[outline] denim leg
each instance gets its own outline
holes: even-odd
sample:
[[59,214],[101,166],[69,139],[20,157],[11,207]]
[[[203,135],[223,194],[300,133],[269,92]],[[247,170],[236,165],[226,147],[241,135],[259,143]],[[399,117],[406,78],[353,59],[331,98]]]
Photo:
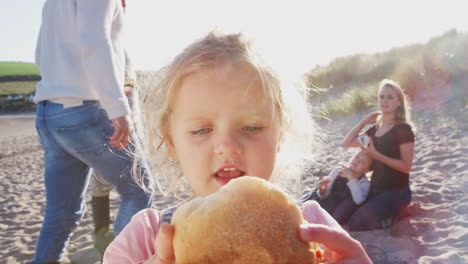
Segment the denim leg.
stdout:
[[133,159],[127,151],[132,150],[130,146],[127,150],[121,150],[111,147],[107,142],[107,138],[113,134],[113,128],[112,121],[108,118],[106,114],[102,109],[98,109],[95,114],[96,122],[102,133],[102,139],[101,148],[97,148],[93,151],[83,152],[77,154],[80,158],[96,170],[103,178],[116,187],[116,191],[120,194],[121,200],[119,209],[114,224],[114,233],[117,234],[124,228],[134,214],[141,210],[151,206],[152,198],[152,194],[144,192],[142,188],[136,184],[132,176]]
[[411,200],[411,192],[409,188],[404,188],[402,189],[385,191],[371,198],[364,205],[363,204],[349,220],[348,226],[351,231],[361,231],[381,228],[381,224],[383,220],[396,216],[400,210],[407,206]]
[[[62,259],[66,248],[73,231],[77,226],[84,212],[86,207],[84,199],[85,193],[89,180],[91,170],[88,166],[72,156],[62,151],[50,138],[45,120],[38,118],[36,121],[36,127],[39,134],[41,143],[45,151],[45,173],[44,177],[46,193],[46,205],[45,214],[39,236],[36,245],[34,263],[45,263],[58,261]],[[42,112],[42,108],[38,111]]]
[[114,185],[121,198],[119,209],[114,224],[114,228],[113,230],[116,235],[124,228],[134,214],[141,210],[151,206],[152,198],[152,194],[144,192],[141,187],[136,184],[131,175],[132,164],[132,160],[125,151],[120,151],[117,149],[111,149],[100,154],[101,162],[97,163],[90,161],[93,168],[106,180]]
[[139,193],[129,194],[121,197],[120,207],[114,223],[114,230],[113,228],[114,235],[118,235],[123,229],[126,225],[131,219],[134,214],[143,209],[147,208],[151,206],[152,197],[148,194],[143,192],[137,192]]
[[130,147],[124,150],[120,150],[116,148],[112,148],[108,142],[109,138],[114,132],[112,121],[108,117],[104,110],[97,104],[85,105],[78,111],[67,114],[67,120],[80,120],[80,122],[67,122],[66,126],[57,127],[53,132],[59,142],[61,142],[65,149],[98,172],[103,178],[116,187],[117,192],[120,194],[121,202],[114,224],[114,233],[118,234],[130,220],[135,213],[143,209],[151,206],[152,198],[152,194],[146,193],[141,187],[137,185],[132,177],[132,173],[133,159],[129,153]]
[[359,207],[351,198],[347,199],[346,199],[339,203],[339,204],[334,210],[332,215],[335,220],[341,225],[345,225],[347,224],[349,219],[353,214]]
[[[93,119],[86,128],[83,128],[87,135],[92,135],[93,139],[87,139],[87,143],[82,142],[74,149],[81,148],[75,155],[87,164],[95,169],[103,178],[116,187],[116,191],[120,194],[121,200],[120,206],[115,221],[113,230],[116,235],[122,230],[136,212],[151,206],[152,198],[152,194],[145,193],[141,187],[137,185],[132,177],[133,158],[129,152],[133,151],[131,146],[124,150],[113,148],[108,144],[108,139],[114,132],[112,121],[108,117],[104,110],[98,104],[87,111],[93,116]],[[83,145],[92,146],[83,150]],[[75,143],[68,143],[70,145]]]
[[[130,172],[132,165],[132,160],[127,152],[109,147],[108,139],[113,133],[112,123],[96,101],[87,101],[83,105],[64,109],[62,105],[49,102],[38,103],[36,123],[41,142],[45,149],[46,171],[45,176],[46,180],[47,200],[46,213],[36,249],[36,263],[52,262],[60,260],[67,245],[67,242],[85,209],[84,196],[90,177],[90,167],[95,169],[107,180],[115,186],[122,199],[116,222],[116,233],[120,232],[123,227],[128,223],[132,215],[142,209],[150,206],[152,195],[146,193],[133,182]],[[61,221],[55,221],[56,216]]]

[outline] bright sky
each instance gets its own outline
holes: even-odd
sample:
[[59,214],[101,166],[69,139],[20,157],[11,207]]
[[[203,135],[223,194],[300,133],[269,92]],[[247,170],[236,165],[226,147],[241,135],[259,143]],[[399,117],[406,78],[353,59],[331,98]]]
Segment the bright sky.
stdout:
[[[168,63],[185,46],[214,28],[230,31],[244,31],[255,37],[265,56],[279,65],[288,69],[303,72],[312,68],[317,64],[324,65],[334,58],[357,53],[373,53],[404,45],[424,42],[453,28],[463,32],[468,32],[468,22],[464,1],[454,0],[437,1],[403,0],[357,0],[351,1],[323,0],[235,0],[168,0],[164,1],[148,0],[127,0],[127,47],[137,70],[155,70]],[[20,61],[33,62],[35,44],[40,24],[41,7],[46,0],[2,0],[0,11],[0,61]]]

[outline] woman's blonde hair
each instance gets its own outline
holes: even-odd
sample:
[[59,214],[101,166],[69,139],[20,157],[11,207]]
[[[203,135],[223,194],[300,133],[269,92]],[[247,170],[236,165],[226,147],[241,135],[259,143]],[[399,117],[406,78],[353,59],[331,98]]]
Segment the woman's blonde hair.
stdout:
[[[388,79],[383,79],[379,84],[379,93],[385,87],[389,87],[396,91],[399,101],[400,99],[401,105],[396,109],[395,118],[396,123],[405,123],[413,127],[414,129],[414,126],[411,120],[410,104],[409,103],[407,95],[405,94],[403,90],[398,83],[392,80]],[[378,121],[377,119],[377,123],[380,127],[381,123],[381,117],[380,115]]]
[[[247,40],[242,34],[222,34],[211,31],[208,35],[190,45],[167,66],[162,69],[155,77],[152,85],[144,92],[141,113],[136,121],[137,137],[135,156],[136,160],[135,164],[144,164],[151,176],[150,183],[164,194],[175,194],[190,191],[190,187],[185,182],[181,181],[182,175],[178,162],[173,160],[168,156],[167,148],[172,142],[169,123],[173,98],[176,90],[188,75],[206,69],[218,66],[222,63],[230,62],[234,67],[248,67],[257,73],[265,93],[272,101],[279,115],[282,139],[271,181],[288,189],[293,193],[301,189],[300,178],[311,163],[318,152],[323,133],[312,119],[309,107],[305,97],[305,85],[299,84],[288,86],[279,77],[253,50],[251,41]],[[140,185],[145,186],[142,178],[135,165],[134,172],[135,178]]]

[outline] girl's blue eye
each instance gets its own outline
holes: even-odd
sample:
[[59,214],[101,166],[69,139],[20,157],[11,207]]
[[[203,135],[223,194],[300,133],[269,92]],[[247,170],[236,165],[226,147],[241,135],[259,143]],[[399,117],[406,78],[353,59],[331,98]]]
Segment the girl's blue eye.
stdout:
[[262,127],[254,126],[243,126],[242,129],[243,130],[247,132],[253,132],[258,131],[262,129]]
[[201,129],[200,129],[192,131],[191,132],[192,135],[204,135],[209,133],[213,130],[210,128],[203,128]]

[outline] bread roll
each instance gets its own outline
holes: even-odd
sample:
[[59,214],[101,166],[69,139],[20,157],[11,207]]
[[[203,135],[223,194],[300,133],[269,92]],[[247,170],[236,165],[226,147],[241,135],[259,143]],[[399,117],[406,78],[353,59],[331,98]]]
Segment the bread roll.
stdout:
[[303,264],[318,263],[315,257],[316,245],[311,243],[306,243],[298,238],[298,226],[304,222],[300,210],[293,200],[277,187],[261,178],[245,176],[230,181],[217,192],[206,197],[196,198],[180,206],[174,213],[171,224],[175,225],[175,231],[173,243],[177,264],[280,264],[284,263],[293,264]]

